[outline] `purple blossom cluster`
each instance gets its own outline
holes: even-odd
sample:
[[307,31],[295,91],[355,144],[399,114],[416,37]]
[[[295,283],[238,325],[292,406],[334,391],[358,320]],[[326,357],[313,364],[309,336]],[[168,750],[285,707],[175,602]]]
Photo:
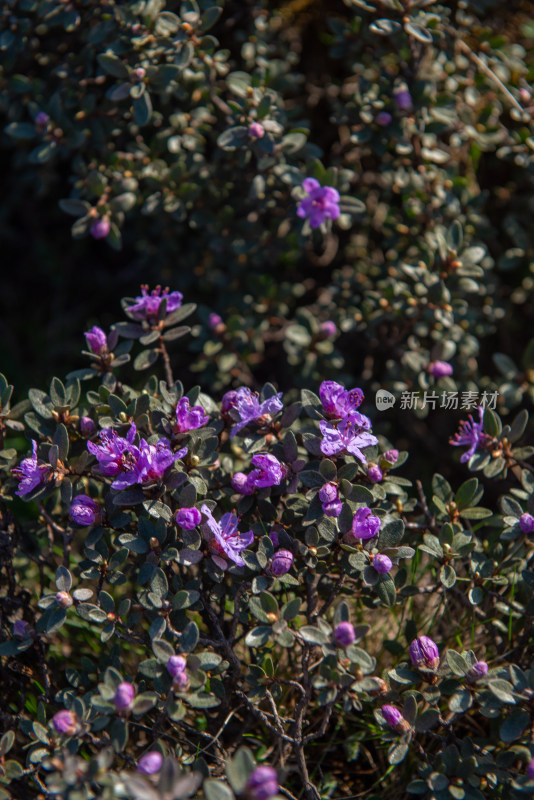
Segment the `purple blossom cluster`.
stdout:
[[307,195],[301,201],[297,209],[297,214],[301,219],[309,218],[310,228],[317,228],[328,219],[334,220],[338,218],[340,214],[339,202],[340,198],[338,191],[332,187],[328,186],[321,186],[316,179],[309,177],[303,181],[302,186]]
[[258,395],[245,386],[237,390],[228,392],[222,398],[222,412],[227,415],[237,423],[231,428],[230,437],[232,438],[245,427],[253,422],[260,423],[265,423],[270,416],[283,409],[282,393],[277,394],[260,403]]
[[149,292],[148,285],[141,286],[141,295],[136,297],[134,303],[127,308],[129,314],[136,320],[143,321],[154,322],[158,316],[161,303],[166,300],[166,314],[168,315],[173,313],[181,307],[183,300],[183,295],[177,291],[170,292],[169,288],[162,289],[160,285]]
[[121,490],[136,484],[143,484],[154,481],[161,481],[166,470],[176,461],[184,457],[187,452],[187,448],[183,448],[174,453],[171,448],[169,442],[165,437],[161,438],[154,444],[149,444],[145,439],[141,438],[138,445],[133,444],[136,436],[136,427],[133,422],[125,438],[120,436],[111,428],[104,429],[99,433],[100,445],[90,441],[87,444],[88,449],[98,460],[100,471],[106,476],[115,478],[112,484],[113,489]]
[[332,381],[325,381],[320,385],[319,394],[325,412],[329,417],[342,420],[336,424],[322,420],[319,424],[320,430],[323,437],[320,447],[323,454],[327,456],[333,456],[346,452],[355,456],[365,464],[366,460],[362,450],[378,443],[377,437],[370,433],[371,423],[368,417],[360,413],[357,409],[363,400],[363,392],[359,389],[346,390],[343,385]]

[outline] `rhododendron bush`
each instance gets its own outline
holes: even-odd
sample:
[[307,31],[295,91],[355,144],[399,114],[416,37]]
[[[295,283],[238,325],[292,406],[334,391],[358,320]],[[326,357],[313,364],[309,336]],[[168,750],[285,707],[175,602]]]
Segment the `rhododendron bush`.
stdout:
[[[2,149],[13,158],[5,207],[15,220],[9,245],[16,254],[29,224],[28,261],[44,271],[23,293],[24,313],[3,314],[7,346],[0,386],[0,798],[175,800],[338,800],[421,797],[430,800],[515,800],[534,795],[534,450],[528,411],[534,395],[532,239],[532,21],[520,6],[510,30],[492,0],[446,4],[424,0],[347,0],[337,3],[195,2],[59,3],[31,1],[8,4],[0,45],[5,58],[0,87],[5,122]],[[49,295],[37,293],[43,274],[48,287],[70,287],[48,313],[73,323],[61,353],[40,355],[52,328],[39,327]],[[27,213],[23,186],[35,189],[40,215]],[[18,274],[5,278],[5,298],[18,296]]]

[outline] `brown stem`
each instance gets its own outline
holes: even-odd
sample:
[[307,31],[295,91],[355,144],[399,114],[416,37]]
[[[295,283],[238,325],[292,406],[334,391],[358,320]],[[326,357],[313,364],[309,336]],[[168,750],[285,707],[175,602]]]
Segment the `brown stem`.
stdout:
[[162,336],[160,336],[159,345],[160,351],[163,357],[165,373],[166,377],[167,384],[169,388],[174,385],[174,380],[168,352],[166,347]]

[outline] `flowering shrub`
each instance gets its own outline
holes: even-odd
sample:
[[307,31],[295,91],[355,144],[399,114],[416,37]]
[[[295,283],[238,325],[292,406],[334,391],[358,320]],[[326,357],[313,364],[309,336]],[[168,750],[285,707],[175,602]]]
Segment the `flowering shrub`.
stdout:
[[[0,82],[1,152],[8,159],[3,220],[6,264],[24,264],[3,283],[1,325],[6,378],[0,377],[0,720],[0,799],[256,800],[418,796],[431,800],[519,800],[534,793],[534,666],[532,661],[534,489],[529,405],[534,398],[532,235],[534,29],[527,9],[491,1],[357,0],[277,3],[194,0],[61,3],[21,0],[5,8]],[[122,321],[113,321],[126,282]]]
[[[329,381],[301,392],[279,393],[267,383],[257,396],[244,387],[218,398],[174,379],[168,343],[189,330],[181,324],[195,308],[164,303],[178,293],[142,293],[142,325],[118,321],[99,341],[86,354],[92,366],[52,380],[48,392],[32,389],[27,400],[10,407],[11,388],[3,383],[2,431],[25,433],[31,456],[9,447],[2,451],[2,644],[6,698],[1,785],[56,797],[202,797],[207,799],[346,796],[358,789],[371,796],[373,783],[426,797],[520,797],[532,792],[532,683],[529,621],[532,617],[532,447],[517,446],[528,421],[524,411],[507,427],[488,409],[459,435],[470,446],[468,466],[475,471],[489,458],[503,458],[513,483],[497,504],[491,491],[487,508],[479,505],[485,489],[473,475],[454,490],[440,474],[433,477],[430,494],[397,473],[407,456],[373,433],[362,391]],[[125,382],[135,340],[137,368],[161,358],[161,369],[137,389]],[[246,742],[253,740],[262,762],[258,767]],[[369,476],[371,462],[384,470],[380,480]],[[132,304],[122,303],[131,318]]]

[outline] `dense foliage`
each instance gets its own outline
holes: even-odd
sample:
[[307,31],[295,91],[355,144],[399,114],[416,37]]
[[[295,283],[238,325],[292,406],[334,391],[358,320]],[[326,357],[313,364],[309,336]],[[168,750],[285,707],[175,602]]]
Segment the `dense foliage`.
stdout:
[[[6,118],[1,143],[10,168],[0,224],[13,262],[3,293],[3,372],[29,395],[0,378],[0,683],[6,700],[0,713],[0,797],[252,800],[368,797],[517,800],[534,792],[534,663],[532,658],[534,481],[528,409],[534,397],[532,215],[534,28],[526,4],[377,0],[275,3],[245,2],[45,2],[18,0],[4,8],[0,107]],[[115,321],[117,300],[124,292],[122,320]]]

